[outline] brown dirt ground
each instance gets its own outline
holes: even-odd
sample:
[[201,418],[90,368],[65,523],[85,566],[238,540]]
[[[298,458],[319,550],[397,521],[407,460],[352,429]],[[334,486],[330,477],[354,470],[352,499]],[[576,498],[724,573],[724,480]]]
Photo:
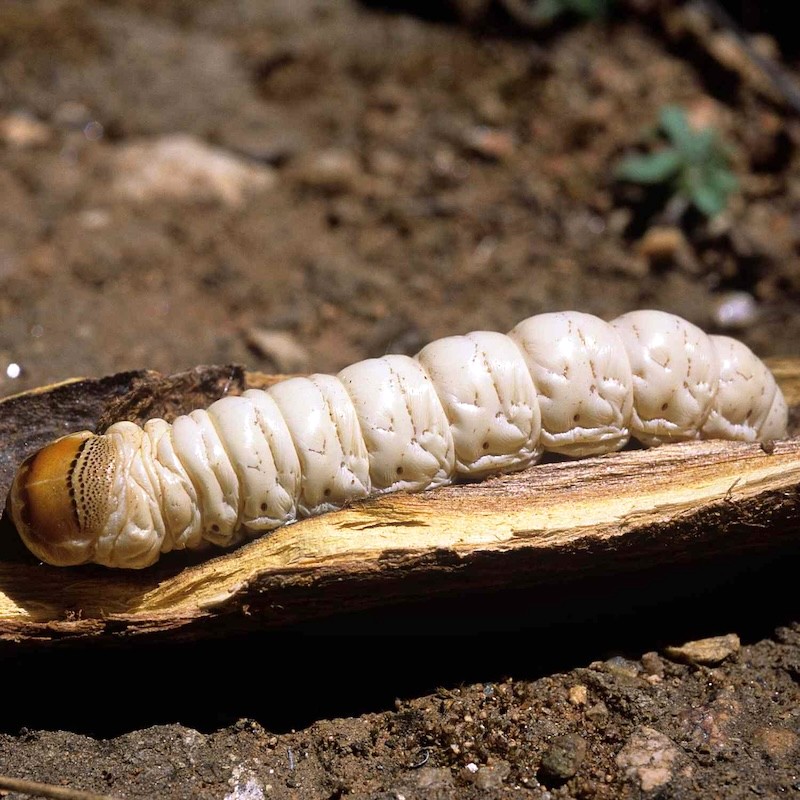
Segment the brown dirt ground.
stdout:
[[[800,355],[799,119],[732,58],[724,63],[664,22],[656,1],[621,7],[609,22],[568,23],[526,35],[498,12],[473,28],[460,24],[449,5],[420,4],[428,18],[342,0],[202,0],[8,0],[0,6],[0,396],[73,376],[145,367],[171,372],[201,363],[241,362],[269,372],[286,367],[285,357],[258,346],[255,328],[289,332],[305,367],[324,372],[384,351],[413,352],[431,338],[478,328],[505,330],[532,313],[571,307],[609,317],[637,307],[659,307],[719,331],[719,305],[733,289],[751,294],[756,311],[736,333],[761,354]],[[778,590],[796,574],[797,553],[792,558],[731,567],[710,582],[701,575],[640,576],[640,582],[589,590],[565,612],[554,600],[534,622],[519,595],[482,607],[426,609],[276,635],[153,651],[8,656],[2,672],[24,704],[0,712],[0,773],[132,797],[238,798],[709,797],[791,796],[800,792],[800,630],[791,621],[798,610]],[[690,213],[659,248],[646,238],[664,198],[613,183],[616,160],[639,145],[666,103],[683,104],[695,120],[711,121],[731,145],[742,189],[711,224]],[[236,200],[194,186],[182,197],[133,197],[118,188],[126,145],[178,132],[190,133],[272,181]],[[748,643],[718,667],[683,666],[650,652],[667,644],[734,630]],[[784,49],[783,65],[796,80],[796,46],[778,27],[757,46]]]

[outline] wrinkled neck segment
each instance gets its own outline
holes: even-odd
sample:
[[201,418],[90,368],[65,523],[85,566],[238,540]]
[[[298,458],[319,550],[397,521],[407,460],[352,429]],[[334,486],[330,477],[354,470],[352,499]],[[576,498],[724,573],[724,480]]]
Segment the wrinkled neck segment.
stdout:
[[[79,512],[84,532],[95,537],[97,547],[92,561],[109,566],[139,568],[151,565],[158,559],[165,534],[163,518],[158,501],[158,488],[154,480],[149,444],[140,427],[132,423],[124,422],[113,425],[104,436],[93,437],[87,444],[82,458],[76,465],[75,474],[79,483],[84,482],[81,492],[83,507]],[[99,484],[96,490],[89,489],[92,482]]]

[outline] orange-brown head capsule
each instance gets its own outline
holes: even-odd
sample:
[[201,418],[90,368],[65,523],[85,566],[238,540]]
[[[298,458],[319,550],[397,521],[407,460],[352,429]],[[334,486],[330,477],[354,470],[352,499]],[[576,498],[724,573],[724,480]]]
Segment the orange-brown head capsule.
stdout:
[[10,512],[16,528],[27,547],[38,557],[51,564],[65,566],[87,563],[92,560],[96,543],[96,536],[91,519],[87,518],[85,497],[87,489],[94,494],[97,489],[90,489],[81,477],[87,454],[85,449],[99,438],[85,431],[60,438],[29,457],[18,470],[9,495]]
[[103,436],[82,432],[66,436],[48,445],[25,461],[18,471],[9,496],[9,508],[13,522],[27,547],[42,560],[57,567],[93,563],[116,567],[144,568],[157,560],[166,532],[159,503],[160,483],[148,440],[139,426],[129,422],[114,424]]

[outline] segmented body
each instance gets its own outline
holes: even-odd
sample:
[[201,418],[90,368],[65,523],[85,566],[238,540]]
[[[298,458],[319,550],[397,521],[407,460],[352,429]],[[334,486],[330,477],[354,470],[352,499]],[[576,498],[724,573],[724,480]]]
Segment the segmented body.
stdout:
[[[145,567],[157,560],[161,552],[213,543],[225,547],[307,516],[331,511],[351,501],[398,490],[423,491],[464,478],[520,470],[536,462],[545,450],[579,458],[619,450],[633,437],[648,446],[703,437],[763,441],[786,436],[787,407],[770,371],[745,345],[726,337],[709,336],[680,317],[655,311],[637,311],[607,323],[586,313],[567,312],[539,315],[523,321],[508,334],[478,332],[436,340],[414,357],[395,355],[361,361],[332,376],[320,374],[286,380],[265,391],[250,390],[168,423],[156,418],[142,427],[126,422],[115,424],[103,435],[77,434],[61,474],[46,478],[68,491],[69,505],[64,511],[35,495],[43,477],[32,478],[38,456],[19,472],[11,498],[12,515],[27,545],[44,560],[58,564],[94,562],[116,567]],[[54,530],[47,518],[71,515]]]

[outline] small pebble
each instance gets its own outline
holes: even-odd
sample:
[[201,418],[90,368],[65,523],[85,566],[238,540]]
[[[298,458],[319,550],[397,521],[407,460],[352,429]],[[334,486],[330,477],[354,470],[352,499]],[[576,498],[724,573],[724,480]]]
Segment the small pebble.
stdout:
[[211,147],[194,137],[182,133],[147,141],[136,142],[121,147],[114,157],[112,189],[118,194],[138,202],[168,199],[196,201],[214,200],[233,207],[243,204],[249,195],[273,185],[276,178],[271,168],[236,157],[221,149]]
[[642,655],[641,662],[645,672],[650,676],[664,677],[664,666],[662,661],[656,652],[649,652]]
[[745,83],[771,96],[776,94],[766,74],[754,61],[743,43],[731,31],[723,30],[708,36],[707,41],[707,47],[715,60],[731,71],[738,73]]
[[585,713],[586,718],[591,721],[597,723],[601,723],[605,721],[609,715],[609,712],[607,707],[603,701],[600,701],[589,707]]
[[498,761],[491,764],[481,767],[474,776],[473,783],[479,789],[484,791],[495,790],[499,789],[503,784],[509,775],[511,770],[510,765],[504,761]]
[[752,295],[743,291],[731,291],[720,295],[716,298],[713,306],[712,317],[714,322],[719,328],[733,330],[740,330],[748,328],[756,321],[758,314],[758,303]]
[[406,162],[400,155],[390,150],[375,150],[370,156],[369,161],[370,170],[375,174],[385,177],[397,178],[402,177],[407,168]]
[[91,119],[91,110],[84,104],[77,101],[68,100],[60,104],[55,110],[52,117],[54,124],[65,127],[76,128],[82,129]]
[[494,161],[506,160],[513,155],[516,149],[516,143],[512,134],[507,131],[479,126],[468,131],[465,135],[464,140],[468,149],[484,158]]
[[[731,686],[718,691],[712,702],[694,706],[678,716],[683,733],[682,741],[691,743],[693,747],[702,748],[702,752],[717,754],[730,753],[735,744],[737,725],[742,715],[741,703],[735,697]],[[711,684],[715,676],[709,674],[706,679]]]
[[7,366],[5,371],[8,378],[13,379],[19,378],[22,372],[22,370],[19,364],[15,362],[10,362]]
[[658,261],[663,261],[674,259],[679,251],[688,244],[683,233],[679,228],[672,226],[656,226],[649,229],[637,244],[637,249],[640,254],[649,260]]
[[259,356],[269,360],[277,371],[281,373],[307,372],[310,359],[308,352],[296,339],[293,335],[285,331],[254,328],[249,329],[246,334],[247,345]]
[[740,639],[735,633],[722,636],[712,637],[695,641],[690,641],[680,646],[666,647],[663,653],[670,659],[687,663],[710,666],[719,664],[740,650]]
[[430,790],[443,789],[453,785],[453,776],[450,769],[446,767],[429,767],[425,766],[420,768],[410,776],[417,788]]
[[679,757],[679,750],[670,739],[658,731],[651,728],[642,726],[636,729],[616,757],[617,766],[622,770],[628,780],[637,784],[645,792],[651,792],[669,783],[673,776],[676,763]]
[[615,676],[630,678],[635,678],[639,676],[641,669],[639,664],[621,656],[614,656],[604,662],[605,671]]
[[568,697],[570,703],[576,706],[581,706],[586,704],[588,699],[588,691],[586,686],[582,685],[571,686],[569,690]]
[[107,211],[103,209],[85,209],[78,214],[78,219],[83,228],[90,230],[99,230],[108,227],[112,219],[111,214]]
[[104,126],[98,120],[92,120],[85,125],[83,129],[83,133],[86,139],[90,141],[98,141],[103,138],[105,131]]
[[314,153],[300,160],[293,170],[294,177],[301,183],[309,187],[332,193],[342,193],[354,191],[360,186],[363,176],[357,155],[347,150],[330,149]]
[[757,728],[753,740],[773,761],[782,761],[794,753],[798,748],[800,741],[798,735],[788,728],[773,726]]
[[4,117],[0,118],[0,140],[12,147],[20,149],[27,149],[47,144],[51,137],[51,131],[49,127],[28,114],[17,112]]
[[587,746],[586,741],[577,734],[567,734],[555,738],[543,755],[540,767],[541,778],[545,781],[549,780],[559,782],[566,781],[576,774],[586,754]]
[[251,776],[247,778],[244,784],[236,784],[231,792],[225,795],[223,800],[264,800],[264,791],[261,785],[256,778]]

